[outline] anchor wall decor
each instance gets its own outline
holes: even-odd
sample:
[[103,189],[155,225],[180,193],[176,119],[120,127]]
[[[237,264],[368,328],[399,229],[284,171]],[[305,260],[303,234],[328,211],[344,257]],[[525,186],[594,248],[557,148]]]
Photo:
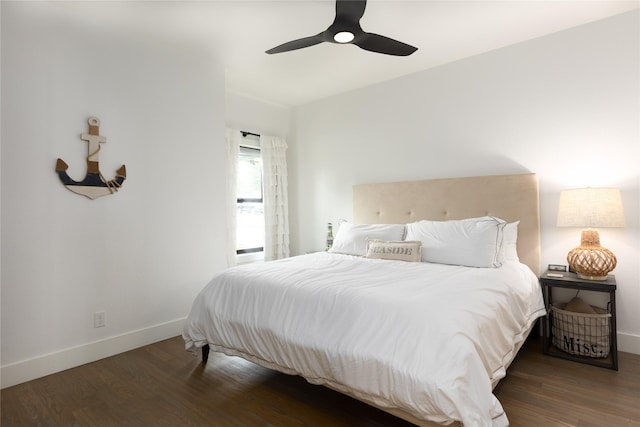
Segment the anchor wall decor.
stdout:
[[81,181],[76,181],[70,178],[67,173],[68,165],[62,159],[58,158],[55,169],[60,179],[67,189],[75,193],[83,195],[93,200],[99,197],[116,193],[126,179],[126,168],[124,164],[116,171],[116,178],[112,180],[107,181],[99,170],[99,165],[98,154],[101,148],[100,144],[106,142],[106,137],[99,135],[100,120],[96,117],[91,117],[88,119],[89,129],[88,134],[82,134],[81,139],[88,142],[87,171],[85,178]]

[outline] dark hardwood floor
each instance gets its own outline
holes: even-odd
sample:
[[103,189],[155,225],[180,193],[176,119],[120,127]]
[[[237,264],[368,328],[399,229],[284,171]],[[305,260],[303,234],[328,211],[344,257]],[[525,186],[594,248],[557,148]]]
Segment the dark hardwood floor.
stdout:
[[[207,365],[202,365],[199,358],[184,351],[182,339],[177,337],[99,361],[2,390],[0,395],[2,427],[25,426],[172,426],[365,426],[406,427],[410,424],[324,387],[311,385],[301,378],[276,373],[237,358],[229,357],[212,352]],[[583,427],[640,426],[640,356],[620,352],[620,372],[541,355],[541,342],[532,339],[525,346],[496,391],[509,417],[512,427],[568,426]]]

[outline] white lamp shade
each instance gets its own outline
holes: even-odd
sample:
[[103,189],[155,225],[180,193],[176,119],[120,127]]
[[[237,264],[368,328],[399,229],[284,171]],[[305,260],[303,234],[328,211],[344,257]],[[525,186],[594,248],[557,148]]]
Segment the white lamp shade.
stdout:
[[625,220],[620,191],[615,188],[583,188],[581,189],[573,189],[561,191],[558,211],[557,222],[557,227],[578,227],[582,228],[587,227],[591,228],[614,227],[625,227]]

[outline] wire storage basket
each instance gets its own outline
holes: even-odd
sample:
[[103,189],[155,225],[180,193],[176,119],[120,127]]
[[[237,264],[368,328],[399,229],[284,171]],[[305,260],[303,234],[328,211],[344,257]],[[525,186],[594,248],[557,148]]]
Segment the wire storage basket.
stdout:
[[551,322],[552,342],[555,347],[569,354],[597,358],[607,358],[611,345],[611,313],[600,307],[592,306],[596,314],[572,312],[564,310],[566,303],[552,304],[551,311]]

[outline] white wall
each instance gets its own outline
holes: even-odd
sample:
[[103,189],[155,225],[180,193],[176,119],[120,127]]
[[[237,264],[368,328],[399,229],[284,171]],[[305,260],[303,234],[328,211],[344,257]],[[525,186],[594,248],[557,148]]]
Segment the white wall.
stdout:
[[[2,325],[2,383],[4,387],[178,334],[196,294],[216,272],[224,267],[225,208],[218,202],[224,198],[224,77],[222,64],[199,47],[138,34],[104,32],[59,17],[56,2],[2,2],[2,194]],[[87,131],[87,117],[96,115],[103,121],[100,131],[107,139],[100,153],[100,171],[110,180],[121,163],[127,166],[127,179],[119,193],[91,201],[64,188],[53,169],[58,156],[70,165],[69,174],[79,181],[84,175],[87,144],[78,137]],[[106,310],[107,327],[93,328],[93,312]]]
[[601,230],[602,244],[618,255],[617,279],[619,349],[640,354],[640,208],[640,116],[639,13],[636,11],[467,59],[391,81],[298,107],[293,111],[289,174],[292,205],[292,252],[302,253],[323,248],[326,222],[352,217],[351,188],[354,184],[447,177],[534,172],[538,174],[541,191],[542,243],[542,264],[555,263],[565,264],[566,252],[579,244],[580,230],[556,228],[555,220],[560,189],[587,186],[616,186],[622,189],[628,228]]
[[263,135],[276,136],[287,138],[290,126],[290,110],[285,107],[231,92],[227,92],[225,106],[225,122],[228,127],[239,130],[246,131]]

